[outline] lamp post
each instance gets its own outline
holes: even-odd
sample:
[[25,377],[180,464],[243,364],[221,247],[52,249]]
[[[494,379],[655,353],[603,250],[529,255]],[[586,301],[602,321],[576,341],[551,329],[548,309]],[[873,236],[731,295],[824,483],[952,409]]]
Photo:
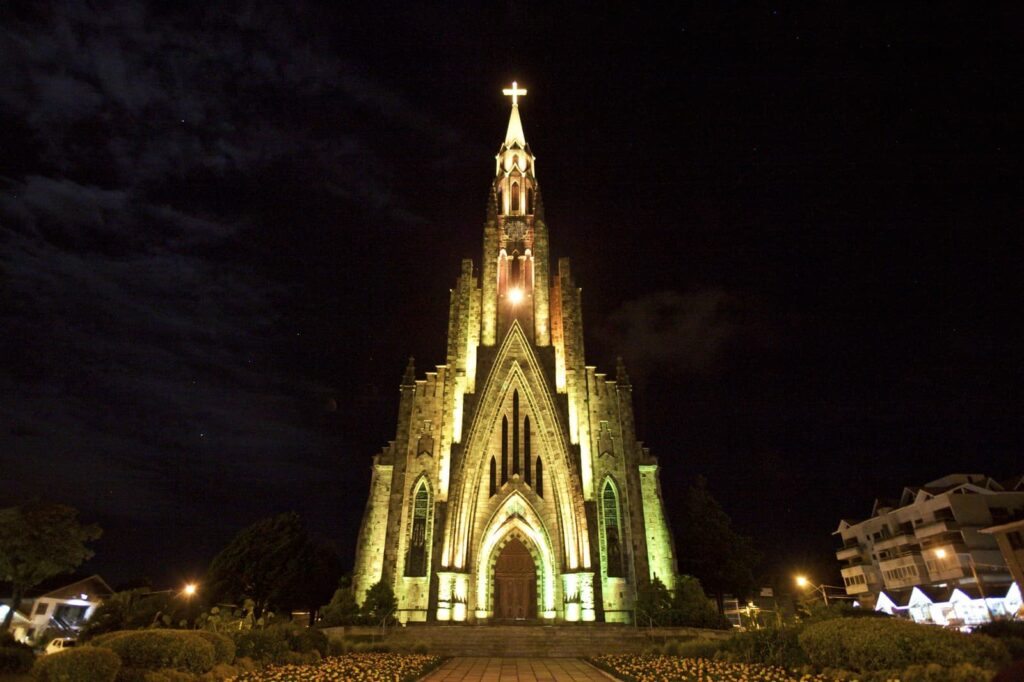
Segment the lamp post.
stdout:
[[816,592],[820,592],[825,606],[829,606],[829,599],[827,591],[828,588],[840,590],[845,589],[840,587],[823,584],[816,585],[803,575],[797,575],[795,578],[796,585],[800,588],[805,590],[809,588]]
[[[983,583],[977,571],[977,565],[972,554],[968,551],[967,555],[969,567],[978,589],[980,596],[988,614],[990,622],[995,619],[987,599]],[[940,547],[934,550],[935,556],[941,560],[946,558],[947,552],[945,548]],[[982,565],[987,568],[1006,568],[1000,566],[984,564]]]

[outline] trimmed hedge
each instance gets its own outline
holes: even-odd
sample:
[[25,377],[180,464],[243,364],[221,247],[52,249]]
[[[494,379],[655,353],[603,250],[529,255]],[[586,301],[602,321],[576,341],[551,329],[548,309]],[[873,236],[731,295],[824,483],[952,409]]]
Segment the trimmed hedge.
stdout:
[[820,668],[836,668],[860,672],[903,669],[913,665],[930,664],[953,666],[964,663],[992,669],[1006,664],[1009,658],[1003,645],[992,638],[982,635],[965,635],[957,632],[897,619],[837,619],[809,625],[798,636],[799,644],[812,664]]
[[0,642],[0,673],[24,673],[29,671],[32,667],[35,660],[35,655],[32,647],[16,642],[9,640]]
[[153,630],[125,631],[109,638],[97,638],[102,642],[96,646],[107,648],[119,655],[125,667],[152,671],[164,669],[180,669],[195,673],[204,673],[212,668],[216,660],[215,647],[196,631],[152,629]]
[[122,664],[119,656],[109,649],[85,646],[71,649],[40,657],[36,662],[32,670],[33,676],[41,682],[113,682],[117,676]]
[[721,651],[728,660],[746,663],[758,663],[789,668],[798,668],[809,662],[798,638],[799,629],[792,627],[781,628],[768,628],[738,633],[723,643]]
[[234,641],[226,635],[204,630],[196,630],[195,633],[207,641],[214,647],[215,663],[230,665],[234,661],[236,653],[236,646]]
[[258,630],[241,631],[233,634],[236,647],[236,656],[245,657],[264,662],[282,662],[285,654],[290,651],[288,639],[288,633],[285,629],[277,627]]

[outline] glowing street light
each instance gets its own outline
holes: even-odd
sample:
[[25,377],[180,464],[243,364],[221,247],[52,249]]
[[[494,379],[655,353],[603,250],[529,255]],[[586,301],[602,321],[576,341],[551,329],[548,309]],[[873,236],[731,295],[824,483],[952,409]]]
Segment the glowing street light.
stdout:
[[508,293],[508,299],[513,305],[517,305],[522,302],[524,295],[522,289],[518,288],[511,288]]
[[194,583],[187,583],[182,590],[183,594],[187,597],[191,597],[195,595],[197,591],[197,585]]
[[823,584],[819,585],[814,585],[805,575],[798,575],[794,577],[796,585],[801,589],[811,588],[816,592],[820,592],[826,607],[828,606],[829,600],[827,592],[827,588],[842,590],[843,588]]

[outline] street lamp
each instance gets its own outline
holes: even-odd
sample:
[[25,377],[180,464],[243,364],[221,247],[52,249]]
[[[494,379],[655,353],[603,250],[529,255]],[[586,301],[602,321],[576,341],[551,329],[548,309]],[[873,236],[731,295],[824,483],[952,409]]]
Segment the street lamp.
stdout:
[[[995,619],[987,599],[983,583],[977,571],[977,566],[972,553],[968,552],[967,556],[970,570],[978,588],[979,594],[989,616],[990,621]],[[945,548],[940,547],[934,550],[934,555],[941,560],[946,558],[947,552]],[[998,566],[987,564],[982,565],[987,568],[1006,568]]]
[[829,605],[829,599],[827,589],[830,588],[840,590],[844,589],[837,586],[832,586],[823,584],[817,585],[813,584],[805,575],[798,575],[794,578],[797,586],[801,589],[811,588],[816,592],[820,592],[826,607]]
[[182,592],[185,596],[189,598],[195,595],[197,591],[198,586],[194,583],[187,583],[183,588]]

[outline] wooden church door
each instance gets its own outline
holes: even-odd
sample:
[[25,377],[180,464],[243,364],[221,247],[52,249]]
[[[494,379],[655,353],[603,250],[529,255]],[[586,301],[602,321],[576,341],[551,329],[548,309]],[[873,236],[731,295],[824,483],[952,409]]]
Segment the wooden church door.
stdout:
[[519,539],[513,537],[503,549],[496,562],[494,574],[494,610],[496,619],[536,619],[536,568],[532,557],[527,549]]

